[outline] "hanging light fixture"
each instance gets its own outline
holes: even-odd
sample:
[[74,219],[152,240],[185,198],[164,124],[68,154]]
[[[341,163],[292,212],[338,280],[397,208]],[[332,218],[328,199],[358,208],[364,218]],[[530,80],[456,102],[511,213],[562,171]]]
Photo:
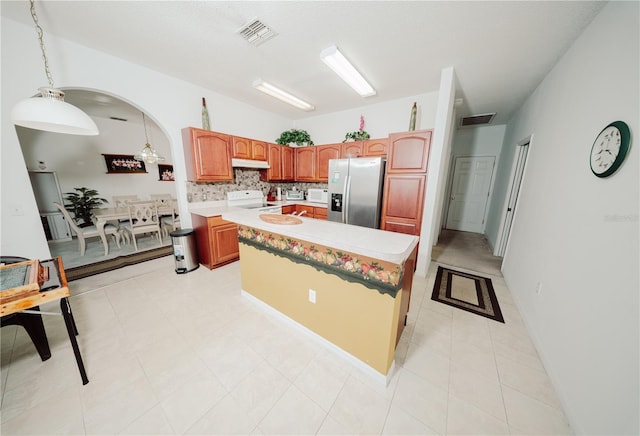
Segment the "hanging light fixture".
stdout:
[[17,125],[34,129],[60,133],[80,135],[98,135],[99,131],[93,120],[84,112],[71,104],[64,102],[64,92],[54,88],[54,84],[46,55],[43,39],[43,31],[38,22],[38,18],[36,14],[34,0],[30,0],[30,10],[36,29],[44,63],[45,71],[50,86],[39,88],[40,96],[33,97],[19,102],[12,110],[11,115],[12,122]]
[[145,133],[145,138],[146,142],[144,147],[139,153],[134,156],[134,159],[143,161],[150,164],[157,163],[165,161],[165,157],[159,155],[155,149],[150,145],[148,138],[146,122],[145,115],[142,111],[143,124]]

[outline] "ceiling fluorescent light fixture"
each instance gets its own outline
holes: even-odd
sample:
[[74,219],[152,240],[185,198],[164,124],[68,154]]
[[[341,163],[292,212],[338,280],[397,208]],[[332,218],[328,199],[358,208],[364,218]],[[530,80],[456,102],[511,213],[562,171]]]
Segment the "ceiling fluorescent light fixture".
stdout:
[[326,64],[341,78],[361,96],[366,97],[376,95],[376,91],[336,47],[337,46],[331,46],[321,52],[320,56],[323,62]]
[[316,108],[314,106],[292,95],[287,92],[280,89],[275,86],[260,79],[253,82],[253,87],[258,90],[262,92],[278,99],[293,106],[306,111],[312,111]]
[[18,102],[11,112],[11,119],[13,124],[34,129],[58,133],[80,135],[98,135],[99,131],[95,123],[86,113],[74,106],[64,101],[64,92],[54,88],[54,83],[49,67],[43,40],[43,31],[38,22],[38,18],[35,9],[34,1],[30,0],[30,12],[35,25],[44,64],[45,72],[49,83],[49,87],[39,87],[40,95]]

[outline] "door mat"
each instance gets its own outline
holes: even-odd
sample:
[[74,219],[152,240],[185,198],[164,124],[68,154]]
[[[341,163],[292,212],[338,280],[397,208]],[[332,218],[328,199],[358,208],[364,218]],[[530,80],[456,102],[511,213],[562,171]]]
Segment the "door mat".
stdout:
[[102,273],[162,257],[173,254],[173,246],[169,245],[149,250],[143,251],[90,264],[67,269],[65,270],[67,281],[75,280]]
[[438,269],[431,299],[466,311],[504,323],[503,317],[490,279],[446,268],[439,266]]

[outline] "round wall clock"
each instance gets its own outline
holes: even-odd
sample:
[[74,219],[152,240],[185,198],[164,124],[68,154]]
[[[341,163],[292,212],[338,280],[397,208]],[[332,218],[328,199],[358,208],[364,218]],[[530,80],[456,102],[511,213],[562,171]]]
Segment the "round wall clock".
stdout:
[[591,169],[594,175],[598,177],[607,177],[616,172],[623,162],[628,152],[630,141],[630,131],[628,125],[622,121],[614,121],[604,128],[598,135],[591,149],[590,162]]

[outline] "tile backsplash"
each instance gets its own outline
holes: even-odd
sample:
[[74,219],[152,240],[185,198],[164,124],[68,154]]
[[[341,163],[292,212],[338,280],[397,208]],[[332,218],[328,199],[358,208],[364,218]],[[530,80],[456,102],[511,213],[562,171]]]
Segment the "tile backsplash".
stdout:
[[280,182],[265,182],[260,180],[260,170],[234,168],[234,183],[215,182],[207,183],[186,181],[187,193],[187,198],[189,202],[226,200],[226,193],[230,191],[247,190],[261,190],[266,197],[270,190],[275,191],[276,187],[281,187],[283,191],[293,189],[294,185],[299,190],[306,191],[310,188],[316,188],[327,189],[327,183]]

